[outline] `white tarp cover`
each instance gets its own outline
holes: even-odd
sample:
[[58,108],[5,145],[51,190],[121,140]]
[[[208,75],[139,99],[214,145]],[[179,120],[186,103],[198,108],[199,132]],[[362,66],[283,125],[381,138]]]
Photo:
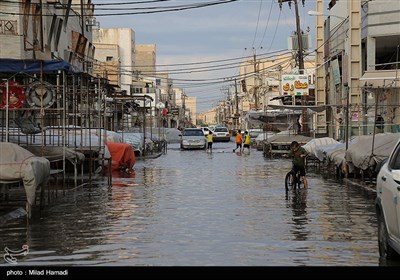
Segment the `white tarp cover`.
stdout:
[[[338,167],[345,163],[346,163],[345,154],[346,156],[346,143],[337,142],[339,143],[335,144],[334,144],[322,146],[318,147],[316,151],[317,154],[323,154],[327,156],[330,162],[332,162]],[[349,140],[348,144],[348,148],[357,143],[357,142],[360,138],[360,136],[354,136]],[[354,166],[350,163],[348,163],[348,170],[350,173],[354,171]]]
[[373,135],[359,136],[355,144],[351,145],[346,152],[345,156],[346,162],[351,164],[365,171],[369,167],[374,167],[378,163],[389,156],[400,137],[400,133],[380,133],[375,135],[374,148],[372,152],[372,147]]
[[[63,132],[62,128],[54,129],[51,128],[46,130],[46,134],[32,134],[26,135],[18,131],[14,131],[10,134],[9,139],[10,142],[18,143],[23,146],[33,146],[37,145],[52,146],[57,146],[62,147],[63,139],[64,139],[68,148],[77,149],[99,151],[106,158],[110,158],[111,156],[104,142],[105,134],[104,130],[99,131],[99,129],[73,128],[66,128],[64,137],[62,134]],[[115,140],[114,134],[107,135],[107,139]],[[104,146],[104,150],[100,148]],[[101,136],[98,135],[100,131]]]
[[[343,143],[339,142],[335,144],[326,145],[317,147],[316,149],[316,153],[317,155],[323,157],[321,158],[327,157],[329,161],[334,163],[337,167],[342,166],[346,161],[345,157],[346,151],[346,143]],[[350,147],[354,144],[359,140],[359,136],[355,136],[350,139],[348,143],[348,147]],[[348,166],[348,170],[350,173],[354,171],[354,167],[353,165],[349,163]]]
[[[130,144],[134,149],[134,151],[142,152],[143,150],[143,135],[145,135],[141,132],[119,132],[122,138],[124,143]],[[153,149],[154,142],[151,138],[155,139],[155,138],[159,139],[158,138],[153,136],[149,133],[146,133],[146,137],[145,142],[146,147]]]
[[27,150],[13,143],[0,142],[0,181],[10,181],[22,179],[26,194],[28,203],[33,206],[36,190],[39,185],[43,186],[47,184],[50,174],[50,162],[45,158],[36,156]]
[[[121,143],[123,143],[123,139],[122,139],[121,135],[116,132],[107,130],[104,130],[104,132],[102,132],[106,134],[106,142]],[[97,132],[96,135],[98,135]]]
[[179,136],[182,132],[179,130],[175,128],[167,128],[165,132],[166,136],[166,141],[169,143],[179,143],[181,140],[180,136]]
[[129,144],[133,147],[134,151],[142,151],[143,147],[143,133],[137,132],[120,132],[120,135],[123,140],[123,143],[125,143]]
[[40,147],[42,146],[28,146],[24,148],[26,149],[34,154],[34,155],[39,156],[45,157],[51,160],[52,159],[63,159],[64,154],[65,152],[65,158],[71,162],[73,164],[78,163],[82,163],[85,159],[85,155],[82,153],[75,151],[72,149],[64,147],[50,146]]
[[325,152],[329,160],[330,161],[334,163],[335,165],[339,167],[340,166],[345,162],[345,154],[346,152],[344,143],[338,143],[340,144],[335,144],[323,146],[325,147]]
[[312,155],[313,155],[321,161],[323,161],[325,157],[325,153],[320,148],[327,145],[338,144],[339,144],[339,142],[332,138],[326,137],[322,137],[324,138],[319,138],[313,139],[308,142],[304,145],[303,146],[304,149]]

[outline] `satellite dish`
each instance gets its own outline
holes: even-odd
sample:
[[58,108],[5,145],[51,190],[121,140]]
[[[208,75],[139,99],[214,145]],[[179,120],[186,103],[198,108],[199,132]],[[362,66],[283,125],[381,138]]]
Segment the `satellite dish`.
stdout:
[[56,94],[54,88],[51,84],[44,82],[37,81],[29,85],[26,92],[26,101],[31,107],[38,108],[47,108],[52,106],[56,99]]

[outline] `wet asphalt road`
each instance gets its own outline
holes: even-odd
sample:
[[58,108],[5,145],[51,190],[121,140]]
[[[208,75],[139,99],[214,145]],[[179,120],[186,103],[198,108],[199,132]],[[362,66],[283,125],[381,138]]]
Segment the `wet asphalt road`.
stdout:
[[284,176],[291,166],[289,159],[265,159],[261,152],[252,149],[250,154],[233,153],[234,142],[226,143],[214,143],[213,153],[207,153],[203,150],[181,151],[178,144],[169,144],[167,153],[157,158],[136,162],[134,175],[113,178],[113,186],[109,189],[100,177],[92,188],[87,187],[66,195],[54,205],[46,209],[40,219],[36,217],[28,226],[24,218],[12,220],[0,227],[0,248],[8,247],[18,249],[25,244],[29,245],[29,254],[19,259],[21,265],[113,266],[376,266],[380,264],[378,252],[376,216],[373,203],[374,197],[352,186],[341,185],[333,179],[325,179],[313,172],[308,172],[309,188],[285,193]]

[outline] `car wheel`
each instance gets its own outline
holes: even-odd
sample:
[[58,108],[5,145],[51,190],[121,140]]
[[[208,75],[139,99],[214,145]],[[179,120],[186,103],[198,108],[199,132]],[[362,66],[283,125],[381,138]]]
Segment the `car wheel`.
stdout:
[[380,213],[378,217],[378,237],[379,253],[380,257],[382,257],[388,259],[392,259],[396,254],[396,253],[393,248],[391,248],[388,242],[389,238],[389,237],[384,217],[383,213]]

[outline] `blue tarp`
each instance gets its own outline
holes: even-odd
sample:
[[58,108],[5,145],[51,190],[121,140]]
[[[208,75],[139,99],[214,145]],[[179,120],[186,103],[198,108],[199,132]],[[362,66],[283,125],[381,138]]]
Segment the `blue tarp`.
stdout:
[[42,73],[55,72],[59,70],[65,71],[71,73],[79,73],[75,67],[65,61],[61,60],[34,60],[30,59],[26,60],[14,59],[0,59],[0,73],[39,73],[42,71],[44,72]]

